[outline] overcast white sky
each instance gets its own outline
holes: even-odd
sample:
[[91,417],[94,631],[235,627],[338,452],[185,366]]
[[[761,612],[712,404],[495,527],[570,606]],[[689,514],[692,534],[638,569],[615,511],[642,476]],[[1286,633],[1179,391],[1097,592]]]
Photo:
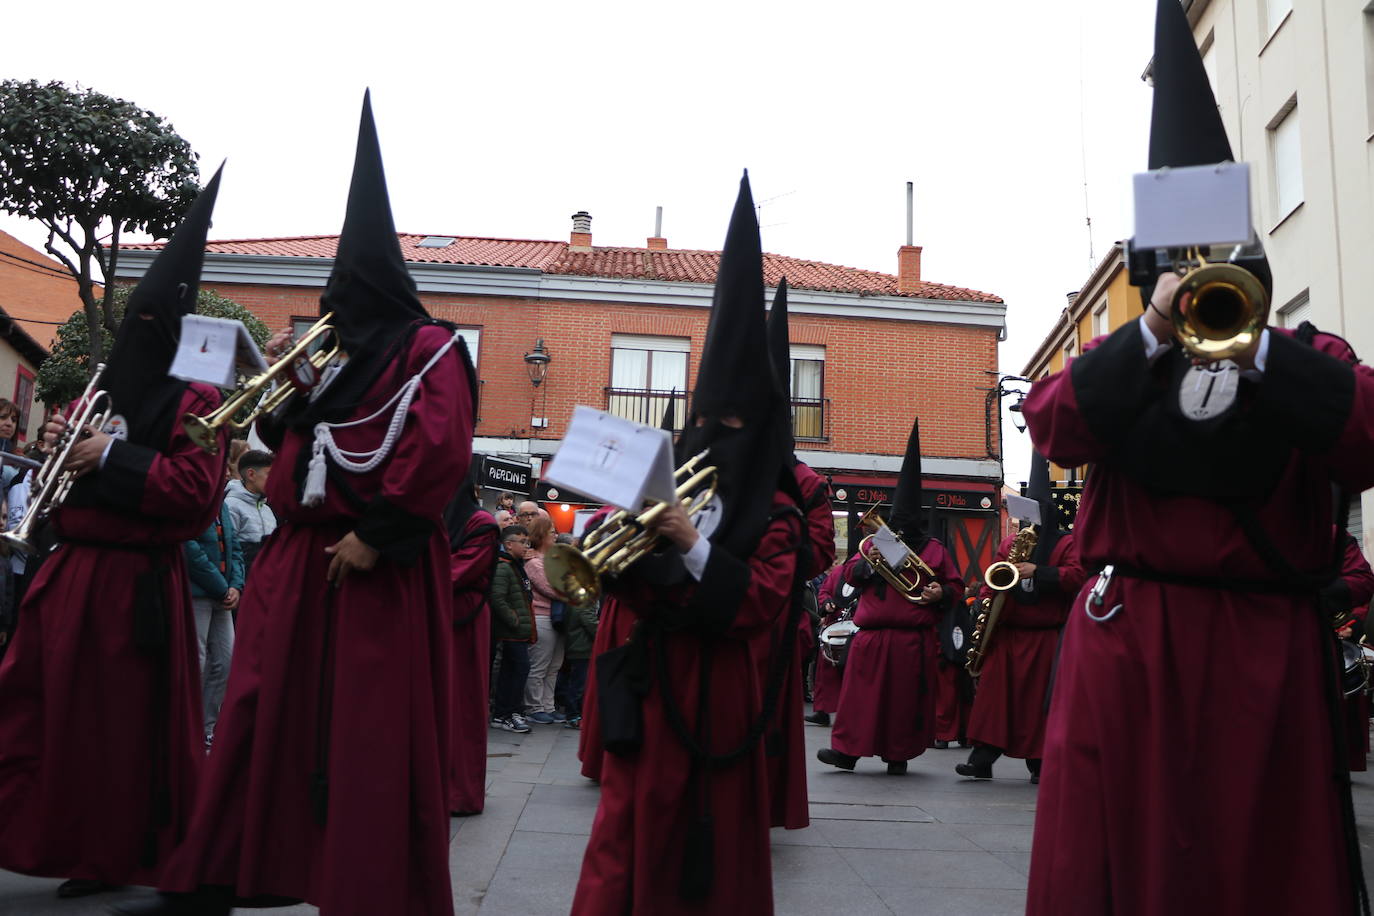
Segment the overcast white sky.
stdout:
[[[1003,371],[1016,374],[1090,270],[1084,191],[1085,167],[1096,257],[1130,231],[1129,175],[1145,166],[1150,91],[1139,78],[1150,56],[1152,0],[1084,0],[1074,3],[974,0],[827,3],[681,2],[368,3],[240,0],[231,4],[139,2],[118,7],[81,0],[56,7],[21,3],[8,10],[0,78],[59,79],[125,98],[165,116],[200,155],[203,175],[228,158],[212,238],[233,238],[335,233],[341,222],[362,91],[371,85],[398,228],[402,231],[536,239],[566,239],[575,210],[591,211],[596,245],[643,245],[660,204],[670,247],[719,248],[741,168],[749,167],[767,251],[891,272],[904,237],[905,181],[916,182],[915,241],[924,246],[923,277],[996,293],[1007,301],[1009,337],[1000,350]],[[1029,444],[1008,425],[1007,481],[1024,479]],[[39,248],[45,236],[31,224],[0,215],[0,227]]]

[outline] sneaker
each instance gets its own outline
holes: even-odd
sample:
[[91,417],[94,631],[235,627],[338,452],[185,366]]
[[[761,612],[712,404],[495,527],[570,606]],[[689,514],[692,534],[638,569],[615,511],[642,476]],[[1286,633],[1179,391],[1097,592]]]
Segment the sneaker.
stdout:
[[534,712],[527,715],[527,720],[534,723],[544,725],[552,724],[554,721],[553,717],[550,713],[542,712]]
[[564,727],[568,729],[580,729],[581,716],[576,716],[566,720],[564,723]]
[[509,717],[517,727],[517,731],[529,731],[529,724],[528,719],[523,715],[518,713],[514,713]]
[[492,726],[507,731],[518,733],[526,733],[530,732],[530,728],[518,716],[511,716],[507,717],[497,717],[492,719]]
[[553,723],[562,723],[566,722],[568,717],[562,711],[556,710],[550,713]]

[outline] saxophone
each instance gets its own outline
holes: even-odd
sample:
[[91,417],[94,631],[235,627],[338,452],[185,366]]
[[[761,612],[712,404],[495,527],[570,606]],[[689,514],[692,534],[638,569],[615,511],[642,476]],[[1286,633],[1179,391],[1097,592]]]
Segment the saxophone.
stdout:
[[994,597],[983,599],[970,640],[970,647],[966,668],[971,677],[979,677],[1008,592],[1021,581],[1017,565],[1027,561],[1035,549],[1039,533],[1035,526],[1027,526],[1018,533],[1011,546],[1006,560],[993,563],[985,570],[984,580],[988,587],[997,593]]

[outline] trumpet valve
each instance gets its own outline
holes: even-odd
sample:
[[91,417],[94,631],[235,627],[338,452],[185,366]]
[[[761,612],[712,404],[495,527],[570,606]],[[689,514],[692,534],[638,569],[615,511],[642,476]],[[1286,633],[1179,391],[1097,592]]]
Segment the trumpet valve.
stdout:
[[219,449],[218,442],[217,430],[198,415],[187,413],[183,418],[183,429],[194,444],[210,454],[217,454]]

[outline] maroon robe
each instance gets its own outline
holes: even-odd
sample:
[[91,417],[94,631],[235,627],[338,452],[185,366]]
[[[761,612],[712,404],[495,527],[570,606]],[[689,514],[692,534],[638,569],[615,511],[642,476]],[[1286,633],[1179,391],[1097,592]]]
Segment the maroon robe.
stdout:
[[[813,708],[815,712],[833,713],[837,711],[843,680],[844,668],[835,666],[818,651],[815,667],[813,690]],[[836,593],[840,587],[840,579],[843,567],[835,566],[827,575],[818,592],[818,600],[822,608],[828,600],[834,602]],[[821,630],[838,620],[838,614],[823,616],[820,624]]]
[[[597,689],[596,662],[600,655],[623,644],[628,639],[635,619],[632,613],[622,611],[619,600],[613,595],[603,595],[592,652],[589,661],[583,700],[580,726],[578,756],[581,763],[580,771],[583,776],[594,781],[600,781],[603,755],[606,753],[602,745]],[[615,510],[604,508],[589,520],[585,530],[590,531]]]
[[[831,748],[852,757],[878,756],[889,761],[906,761],[919,756],[929,747],[935,732],[935,666],[938,649],[939,605],[927,606],[911,603],[875,572],[865,585],[853,620],[860,627],[850,644],[836,721],[832,733]],[[929,539],[917,552],[933,570],[945,593],[942,603],[962,601],[964,582],[953,560],[940,541]],[[843,581],[852,581],[858,564],[865,562],[857,552],[844,564]]]
[[[216,514],[224,483],[225,449],[212,456],[194,445],[174,421],[169,443],[161,452],[117,442],[100,472],[129,495],[127,507],[63,505],[52,519],[65,544],[46,558],[20,609],[21,623],[0,668],[0,867],[35,875],[92,879],[114,884],[153,884],[174,845],[185,833],[205,752],[197,645],[181,543],[204,531]],[[160,586],[167,613],[167,648],[150,652],[134,644],[136,591],[139,578],[160,565],[167,570]],[[216,390],[194,383],[184,394],[177,411],[208,414],[221,400]],[[154,815],[154,792],[166,798],[165,819]]]
[[[325,580],[330,557],[325,551],[358,525],[360,513],[331,478],[323,504],[304,508],[292,469],[313,440],[295,429],[286,431],[266,493],[282,524],[255,560],[238,621],[238,638],[215,742],[186,842],[164,870],[163,889],[188,892],[199,884],[232,885],[241,896],[267,894],[306,899],[331,916],[452,913],[448,861],[449,821],[445,786],[449,748],[452,595],[448,538],[440,518],[470,461],[472,410],[467,374],[455,347],[423,377],[389,458],[368,474],[338,474],[365,504],[377,497],[434,527],[412,566],[381,556],[371,571],[350,573],[336,589]],[[353,416],[366,418],[427,362],[452,334],[440,326],[418,328],[406,349],[372,386]],[[390,419],[390,411],[366,424],[334,431],[341,449],[368,451],[380,444]],[[327,818],[321,826],[312,807],[312,784],[323,760],[328,777]]]
[[[1115,574],[1093,613],[1114,617],[1097,623],[1085,614],[1095,576],[1075,601],[1065,628],[1046,736],[1028,888],[1028,916],[1253,913],[1350,913],[1353,909],[1322,657],[1331,638],[1310,597],[1175,584]],[[1160,496],[1114,465],[1136,457],[1115,447],[1151,394],[1138,325],[1133,321],[1102,343],[1103,360],[1085,352],[1068,370],[1035,383],[1024,407],[1036,449],[1061,466],[1092,464],[1074,530],[1085,569],[1115,563],[1187,576],[1273,582],[1279,575],[1259,556],[1231,511],[1212,499],[1186,495]],[[1268,436],[1293,436],[1306,450],[1291,452],[1254,515],[1279,553],[1299,571],[1323,570],[1332,557],[1331,479],[1356,492],[1374,485],[1374,375],[1361,366],[1351,371],[1272,332],[1265,374],[1249,404],[1284,417],[1263,427]],[[1345,385],[1343,404],[1326,384]]]
[[450,572],[453,594],[453,683],[451,753],[449,764],[448,807],[451,813],[478,814],[484,809],[491,654],[490,637],[491,622],[488,595],[497,550],[497,528],[493,515],[479,509],[470,516],[465,527],[465,539],[457,552],[451,554]]
[[[1059,633],[1075,597],[1085,580],[1072,533],[1060,536],[1045,566],[1038,567],[1034,579],[1036,599],[1032,604],[1020,601],[1024,588],[1019,584],[1008,592],[984,662],[967,734],[972,743],[994,746],[1012,758],[1037,759],[1042,757],[1048,693],[1059,639]],[[1005,560],[1016,537],[1007,537],[997,549],[996,560]],[[984,583],[979,593],[979,601],[997,594]]]
[[[1346,598],[1350,603],[1350,611],[1356,619],[1355,631],[1364,631],[1370,599],[1374,599],[1374,574],[1357,541],[1347,535],[1340,578],[1348,592]],[[1344,698],[1344,711],[1347,733],[1347,753],[1350,771],[1366,772],[1369,747],[1369,695],[1366,689]]]
[[[806,759],[802,660],[810,650],[811,620],[803,611],[796,624],[796,632],[791,641],[791,658],[785,670],[776,717],[765,734],[765,752],[770,800],[770,826],[791,829],[809,827],[809,809],[806,776]],[[807,547],[801,558],[800,580],[810,580],[834,561],[835,539],[832,510],[826,480],[804,463],[798,462],[792,467],[802,498],[806,525]],[[785,637],[789,614],[782,614],[771,631],[754,641],[759,687],[763,689],[773,650]]]
[[[667,722],[661,680],[656,677],[643,703],[643,746],[632,755],[603,754],[601,768],[601,796],[572,909],[574,915],[631,913],[658,916],[677,914],[772,913],[769,807],[763,745],[758,741],[744,757],[709,771],[709,797],[714,820],[714,882],[707,898],[691,904],[678,897],[686,832],[697,814],[691,756]],[[689,728],[695,733],[703,711],[698,708],[703,653],[710,648],[709,750],[720,754],[740,744],[759,711],[758,671],[749,641],[775,626],[776,619],[786,613],[796,579],[796,549],[801,527],[795,515],[785,513],[771,521],[747,565],[713,546],[702,583],[682,590],[683,602],[727,567],[747,567],[747,587],[723,632],[708,634],[689,629],[674,633],[667,644],[668,686]],[[647,603],[644,595],[625,594],[618,611],[630,617]],[[789,499],[779,491],[774,501]]]
[[961,689],[961,679],[965,676],[958,665],[949,662],[942,653],[937,652],[935,682],[936,704],[934,739],[955,743],[966,740],[967,730],[972,702],[965,689]]

